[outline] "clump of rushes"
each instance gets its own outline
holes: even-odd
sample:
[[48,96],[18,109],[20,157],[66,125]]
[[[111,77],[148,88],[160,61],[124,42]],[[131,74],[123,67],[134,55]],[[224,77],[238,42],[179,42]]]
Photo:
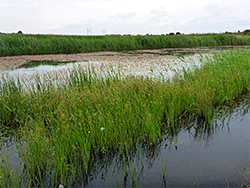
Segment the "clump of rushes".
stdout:
[[226,45],[250,45],[250,36],[246,35],[232,34],[208,34],[186,35],[167,35],[125,36],[118,35],[102,36],[75,36],[55,35],[51,35],[9,34],[0,35],[0,56],[20,55],[51,54],[67,54],[88,52],[109,51],[119,51],[128,50],[149,49],[170,48],[185,47],[212,46]]
[[118,73],[110,74],[104,78],[99,77],[95,74],[90,74],[92,70],[75,69],[67,76],[63,77],[66,81],[60,85],[54,86],[38,80],[39,89],[37,88],[24,91],[16,82],[2,79],[0,90],[0,121],[3,126],[17,126],[21,127],[24,143],[19,151],[25,164],[26,170],[30,177],[33,184],[43,186],[44,178],[50,179],[52,186],[61,184],[66,185],[84,173],[88,174],[90,161],[95,159],[95,155],[104,154],[110,151],[116,151],[128,155],[130,148],[137,142],[149,142],[153,144],[162,136],[162,130],[168,127],[177,126],[177,122],[184,117],[198,116],[208,121],[212,119],[214,110],[231,104],[237,96],[250,91],[250,50],[243,50],[239,51],[229,51],[218,54],[205,61],[203,66],[194,70],[185,70],[183,74],[178,74],[170,81],[163,82],[147,78],[128,77],[124,78],[120,77]]

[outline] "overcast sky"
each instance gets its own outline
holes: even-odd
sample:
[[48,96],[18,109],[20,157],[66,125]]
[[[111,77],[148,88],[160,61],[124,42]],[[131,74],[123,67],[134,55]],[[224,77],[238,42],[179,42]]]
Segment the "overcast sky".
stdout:
[[87,29],[92,35],[105,34],[164,34],[172,32],[191,33],[225,32],[226,31],[237,32],[238,30],[242,31],[246,29],[250,29],[250,0],[0,0],[0,32],[5,32],[7,33],[16,32],[20,30],[24,33],[59,34],[69,34],[84,35],[88,34]]

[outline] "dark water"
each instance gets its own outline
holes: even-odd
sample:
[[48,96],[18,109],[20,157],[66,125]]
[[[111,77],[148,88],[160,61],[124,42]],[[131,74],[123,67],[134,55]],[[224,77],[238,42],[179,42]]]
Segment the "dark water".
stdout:
[[[249,94],[237,102],[233,108],[225,110],[225,114],[218,117],[216,122],[206,124],[201,121],[196,119],[191,123],[181,123],[173,129],[165,130],[165,139],[158,140],[156,144],[145,143],[137,144],[129,153],[128,157],[122,156],[117,152],[113,152],[95,159],[90,165],[88,174],[77,178],[76,182],[69,182],[70,187],[245,187],[250,186],[243,174],[250,180],[250,96]],[[22,168],[16,152],[15,139],[11,140],[6,140],[1,147],[1,152],[5,151],[10,157],[11,166],[15,167],[17,164],[20,171]],[[45,186],[50,187],[48,179],[45,182]]]
[[63,61],[47,60],[32,60],[34,61],[29,61],[26,63],[20,66],[18,69],[32,68],[40,66],[47,66],[45,65],[52,66],[58,66],[63,65],[74,62],[76,61]]
[[[149,143],[141,144],[131,151],[129,157],[122,157],[118,154],[111,154],[102,156],[93,163],[87,176],[80,178],[77,184],[71,184],[71,187],[165,187],[246,187],[250,184],[244,179],[243,175],[250,179],[250,106],[248,97],[248,103],[243,105],[238,103],[234,108],[227,111],[225,115],[209,125],[196,121],[190,124],[183,123],[180,127],[166,132],[166,140],[160,141],[151,147]],[[174,135],[171,144],[171,140],[167,135]]]
[[[0,77],[1,75],[2,74],[7,74],[10,76],[18,76],[22,78],[22,77],[34,75],[39,74],[41,75],[45,73],[60,71],[61,69],[61,71],[73,68],[75,66],[79,65],[81,63],[76,62],[69,62],[50,64],[52,63],[46,63],[46,61],[42,61],[34,64],[28,63],[29,64],[25,64],[18,68],[13,70],[2,71],[2,72],[0,70]],[[81,62],[82,65],[83,64],[88,64],[88,62]]]
[[[243,174],[250,180],[250,95],[248,94],[232,108],[227,110],[225,115],[217,119],[217,121],[208,125],[196,120],[188,124],[183,123],[171,130],[165,130],[165,140],[159,140],[156,144],[144,143],[139,144],[130,152],[128,157],[121,156],[115,152],[100,157],[92,162],[88,174],[82,177],[78,177],[76,182],[70,182],[70,187],[245,187],[250,186]],[[9,140],[1,140],[0,152],[7,152],[12,168],[18,165],[18,169],[22,169],[21,160],[17,156],[15,139]],[[75,62],[56,66],[41,64],[36,69],[27,67],[19,69],[19,73],[25,70],[25,75],[38,70],[56,70],[60,68],[66,69],[70,66],[74,66]]]

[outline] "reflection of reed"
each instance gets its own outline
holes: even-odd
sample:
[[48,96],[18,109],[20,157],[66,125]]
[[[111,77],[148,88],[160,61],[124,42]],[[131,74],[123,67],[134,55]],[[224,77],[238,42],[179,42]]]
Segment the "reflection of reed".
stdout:
[[232,106],[233,107],[228,108],[224,107],[225,109],[222,110],[214,113],[215,118],[211,122],[207,122],[203,119],[196,117],[194,117],[191,121],[184,123],[182,121],[181,125],[184,130],[189,132],[190,135],[192,135],[193,139],[197,141],[201,141],[203,140],[207,142],[207,143],[211,140],[212,140],[214,135],[219,133],[221,131],[226,128],[230,133],[230,127],[226,126],[231,118],[236,119],[241,118],[246,114],[249,112],[250,106],[250,94],[248,94],[238,98]]
[[[91,185],[91,182],[101,177],[101,181],[105,181],[105,176],[112,171],[114,176],[122,177],[122,184],[125,188],[131,182],[130,175],[139,180],[143,178],[144,166],[146,165],[150,168],[152,168],[154,163],[159,155],[163,146],[166,142],[173,143],[175,139],[182,130],[187,131],[196,142],[203,141],[208,142],[212,140],[214,135],[226,128],[230,131],[227,123],[231,118],[235,119],[242,118],[247,113],[249,113],[250,105],[250,94],[240,97],[232,106],[232,107],[218,113],[216,120],[206,123],[205,120],[194,116],[192,120],[188,120],[183,117],[175,126],[165,127],[162,131],[163,139],[157,139],[155,143],[151,143],[146,141],[140,143],[138,142],[133,145],[129,151],[128,157],[125,153],[121,153],[117,148],[108,153],[94,156],[93,159],[89,163],[88,173],[83,172],[82,169],[77,169],[79,172],[75,182],[70,184],[71,187],[85,187]],[[17,139],[12,133],[9,133],[4,136],[10,138],[6,140],[2,140],[4,147],[15,147]],[[52,187],[50,176],[45,174],[44,181],[44,186]],[[23,172],[23,177],[27,176],[28,173],[24,167]],[[118,172],[123,172],[122,174]],[[164,185],[164,178],[163,183]]]
[[19,141],[19,137],[18,139],[16,132],[15,134],[15,130],[6,130],[0,129],[0,150],[2,150],[2,147],[7,148],[14,146],[12,145],[17,145],[15,144]]
[[[84,173],[81,169],[77,169],[79,173],[76,179],[76,183],[72,183],[70,186],[74,187],[91,185],[92,181],[101,177],[105,182],[105,177],[110,171],[119,172],[123,169],[124,174],[118,174],[119,177],[123,176],[123,186],[126,186],[130,180],[128,177],[134,175],[138,179],[142,178],[145,164],[150,168],[152,168],[153,164],[159,155],[163,145],[167,142],[173,143],[174,138],[178,137],[179,133],[182,131],[187,131],[196,142],[203,141],[210,142],[213,138],[215,134],[219,134],[225,128],[230,131],[230,127],[226,123],[231,119],[241,119],[245,114],[249,113],[250,105],[250,94],[242,96],[230,107],[220,111],[214,114],[218,117],[207,124],[203,118],[194,117],[188,120],[184,117],[178,121],[178,123],[173,126],[166,126],[162,131],[163,139],[157,139],[155,143],[151,143],[146,141],[134,143],[134,144],[129,151],[128,157],[125,153],[121,153],[117,148],[108,153],[94,156],[94,160],[90,160],[88,174]],[[16,143],[18,140],[14,133],[8,132],[4,135],[10,139],[1,140],[5,147],[15,147]],[[44,185],[49,187],[51,184],[50,176],[46,176],[44,179]],[[23,178],[29,173],[23,168]],[[133,165],[136,165],[136,175],[135,170],[132,172]],[[129,172],[125,172],[126,169]]]
[[[249,94],[246,95],[241,97],[234,103],[232,107],[227,109],[219,114],[217,114],[217,119],[207,124],[204,119],[196,117],[188,121],[184,118],[179,121],[179,123],[174,126],[170,127],[166,127],[162,132],[164,139],[158,139],[155,144],[147,142],[139,143],[134,144],[129,151],[129,156],[123,153],[121,154],[118,149],[103,155],[95,156],[95,160],[90,162],[90,167],[88,173],[83,175],[79,177],[77,183],[71,185],[74,187],[80,186],[89,186],[93,180],[101,177],[102,180],[105,181],[105,177],[109,172],[113,171],[113,175],[115,176],[114,172],[115,173],[121,172],[121,168],[123,173],[117,175],[121,178],[122,177],[124,187],[128,186],[128,183],[131,181],[128,176],[132,176],[134,172],[133,171],[134,168],[133,165],[136,165],[137,171],[136,177],[138,181],[143,178],[144,167],[147,163],[148,168],[152,168],[155,161],[159,155],[161,151],[163,145],[167,142],[173,143],[175,139],[181,131],[188,131],[192,138],[197,142],[202,141],[208,142],[212,140],[214,135],[217,134],[225,128],[229,130],[231,129],[227,126],[227,122],[232,118],[229,117],[238,118],[243,117],[247,113],[249,113],[250,105],[250,99]],[[166,180],[163,179],[163,185]]]
[[243,185],[241,186],[244,187],[249,188],[250,186],[250,172],[245,172],[242,170],[238,169],[243,178],[245,179],[246,183]]
[[101,178],[101,180],[105,181],[105,177],[109,172],[113,172],[114,177],[116,175],[114,174],[122,171],[122,174],[118,174],[119,177],[122,177],[122,183],[123,187],[128,186],[129,180],[128,176],[136,176],[136,180],[137,179],[142,179],[144,170],[144,165],[147,164],[148,168],[152,168],[152,166],[159,154],[164,140],[158,140],[155,144],[144,142],[146,143],[138,143],[131,148],[128,157],[125,153],[121,153],[117,150],[114,150],[106,154],[95,156],[95,160],[90,162],[89,167],[88,174],[85,173],[77,178],[77,182],[71,185],[73,187],[77,187],[81,186],[85,187],[91,185],[92,181],[98,178]]
[[28,61],[27,63],[23,64],[19,67],[18,68],[18,69],[23,68],[32,68],[37,67],[43,65],[57,66],[60,65],[74,62],[76,61],[65,61],[67,60],[63,61],[47,60],[34,60],[32,61]]

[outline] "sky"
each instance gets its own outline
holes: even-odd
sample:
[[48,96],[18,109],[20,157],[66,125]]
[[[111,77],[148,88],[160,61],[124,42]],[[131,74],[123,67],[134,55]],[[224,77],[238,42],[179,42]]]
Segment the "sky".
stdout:
[[0,32],[5,33],[9,33],[21,31],[30,34],[54,34],[87,35],[118,34],[129,34],[133,35],[142,34],[167,34],[171,32],[179,32],[187,34],[196,33],[218,33],[227,31],[232,32],[242,31],[246,29],[250,29],[250,0],[158,0],[0,0]]

